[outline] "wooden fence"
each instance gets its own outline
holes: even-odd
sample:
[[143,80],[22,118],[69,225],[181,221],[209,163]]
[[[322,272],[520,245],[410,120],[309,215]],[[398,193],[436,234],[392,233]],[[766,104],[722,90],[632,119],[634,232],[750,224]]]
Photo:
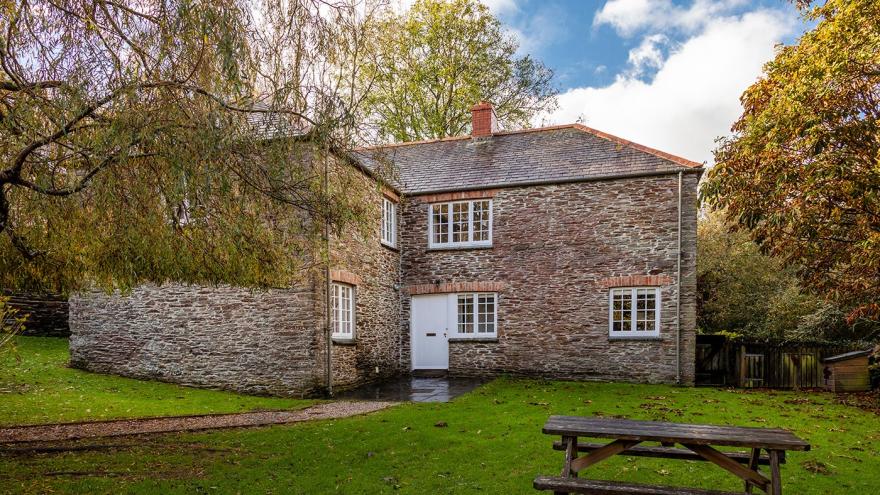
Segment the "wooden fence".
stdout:
[[822,387],[824,383],[822,359],[849,351],[861,349],[858,345],[795,343],[780,344],[761,342],[732,342],[720,335],[698,335],[696,346],[696,385],[719,386],[730,386],[748,388],[762,387],[767,388],[809,388]]

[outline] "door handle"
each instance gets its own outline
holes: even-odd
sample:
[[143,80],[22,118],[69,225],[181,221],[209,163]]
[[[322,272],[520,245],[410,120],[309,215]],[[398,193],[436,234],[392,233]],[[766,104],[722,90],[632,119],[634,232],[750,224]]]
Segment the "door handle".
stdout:
[[436,336],[436,332],[430,332],[425,334],[427,335],[425,336],[432,337]]

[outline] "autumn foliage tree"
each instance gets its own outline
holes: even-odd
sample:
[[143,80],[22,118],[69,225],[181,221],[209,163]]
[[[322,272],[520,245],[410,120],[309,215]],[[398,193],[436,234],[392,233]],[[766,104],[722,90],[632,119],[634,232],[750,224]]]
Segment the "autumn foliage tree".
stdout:
[[368,51],[364,55],[358,85],[365,95],[364,120],[375,124],[377,133],[384,138],[396,141],[407,141],[461,135],[468,131],[470,124],[470,107],[483,100],[492,102],[501,125],[511,129],[525,127],[537,113],[555,108],[557,92],[552,83],[552,71],[528,55],[517,55],[518,45],[486,7],[476,0],[417,0],[411,8],[400,14],[390,12],[378,23]]
[[65,292],[87,286],[128,287],[139,283],[175,281],[263,286],[286,285],[299,276],[320,244],[324,222],[337,228],[363,217],[363,207],[354,201],[340,171],[325,188],[322,170],[329,159],[342,156],[357,132],[353,115],[358,102],[345,88],[357,66],[351,62],[360,48],[368,14],[348,3],[313,0],[147,0],[134,2],[98,0],[32,0],[0,2],[0,287],[7,290],[46,289]]
[[796,45],[779,48],[776,58],[765,66],[763,76],[742,95],[744,113],[733,126],[733,134],[721,140],[715,152],[716,165],[711,169],[701,193],[711,206],[724,209],[765,250],[799,269],[806,286],[854,310],[849,317],[880,318],[878,299],[880,292],[880,3],[872,0],[829,0],[823,4],[799,3],[807,19],[817,21],[817,27],[803,36]]

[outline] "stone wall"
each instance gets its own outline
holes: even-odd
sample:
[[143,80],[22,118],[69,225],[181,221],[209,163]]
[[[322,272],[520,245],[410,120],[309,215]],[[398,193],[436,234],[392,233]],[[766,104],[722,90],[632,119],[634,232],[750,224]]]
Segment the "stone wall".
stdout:
[[90,293],[74,296],[70,299],[70,364],[90,371],[204,387],[228,389],[247,393],[292,396],[310,395],[320,388],[321,377],[315,370],[317,303],[312,283],[301,288],[286,290],[253,291],[230,287],[204,287],[177,285],[137,287],[129,295]]
[[[253,393],[295,396],[320,394],[326,387],[325,281],[323,268],[315,259],[304,286],[289,290],[254,291],[229,287],[214,288],[178,285],[137,287],[130,295],[91,293],[71,298],[71,365],[92,371]],[[347,177],[352,194],[363,193],[371,219],[363,232],[355,230],[332,241],[332,275],[341,281],[355,286],[356,326],[354,342],[334,342],[331,349],[334,388],[343,389],[400,372],[400,339],[399,250],[380,244],[381,194],[371,180],[358,172]]]
[[19,310],[19,316],[28,315],[22,335],[31,336],[66,337],[70,334],[68,322],[68,302],[66,298],[57,295],[24,293],[3,293],[10,297],[8,305]]
[[[353,342],[333,341],[331,352],[333,363],[333,381],[335,389],[340,390],[378,379],[395,375],[401,371],[400,296],[400,253],[397,248],[384,245],[380,242],[381,194],[371,194],[374,199],[370,201],[372,219],[366,232],[352,232],[348,235],[335,238],[333,244],[333,274],[338,281],[355,286],[356,313],[355,318],[355,338]],[[375,187],[365,180],[361,185],[364,191],[375,193]],[[325,307],[322,300],[320,311]],[[325,365],[320,364],[321,370],[325,369]],[[323,334],[319,340],[324,343]]]
[[[408,198],[401,228],[403,243],[402,270],[404,287],[475,282],[500,284],[498,308],[498,337],[496,342],[450,342],[449,370],[453,374],[492,374],[507,373],[569,378],[658,382],[673,382],[676,378],[675,336],[678,175],[661,176],[506,189],[485,193],[493,196],[494,231],[492,248],[431,250],[427,246],[428,204],[423,196]],[[611,340],[608,333],[609,277],[654,276],[661,287],[661,336],[653,340]],[[694,373],[696,219],[698,174],[686,173],[684,183],[681,340],[682,382],[693,383]],[[403,297],[402,335],[409,335],[409,297]],[[410,367],[409,338],[405,338],[401,349],[404,365]]]

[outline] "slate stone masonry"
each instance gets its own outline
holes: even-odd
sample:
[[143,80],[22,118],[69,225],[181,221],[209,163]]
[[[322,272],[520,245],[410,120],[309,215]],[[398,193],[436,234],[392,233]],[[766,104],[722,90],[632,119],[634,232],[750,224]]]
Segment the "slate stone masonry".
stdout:
[[[317,267],[307,272],[306,281],[294,288],[256,291],[232,287],[205,287],[177,285],[137,287],[129,294],[84,293],[70,298],[71,365],[91,371],[249,393],[288,396],[320,395],[326,389],[325,282],[320,263],[311,263]],[[360,184],[371,200],[374,230],[333,239],[331,279],[354,286],[356,297],[355,340],[350,343],[332,343],[333,386],[337,391],[401,373],[400,332],[399,250],[380,245],[380,195],[372,182],[362,175]]]
[[[453,287],[471,283],[498,283],[498,339],[494,342],[450,341],[449,372],[455,375],[495,375],[503,373],[563,378],[650,382],[674,382],[676,378],[675,343],[678,175],[661,176],[501,189],[493,197],[494,230],[492,248],[449,250],[430,250],[427,245],[428,203],[418,196],[410,197],[405,207],[401,230],[403,238],[402,274],[404,287]],[[659,340],[616,340],[609,338],[609,280],[649,281],[661,286],[661,330]],[[685,173],[683,186],[681,347],[682,383],[694,383],[696,210],[698,173]],[[409,335],[409,298],[403,298],[402,335]],[[402,351],[404,361],[410,366],[409,342],[405,341]]]
[[204,387],[226,389],[249,393],[294,396],[310,395],[320,388],[320,375],[315,371],[317,304],[314,289],[309,286],[286,290],[253,291],[234,287],[203,287],[179,285],[147,286],[136,287],[130,294],[108,294],[97,292],[74,296],[70,299],[71,331],[70,346],[71,366],[97,372]]

